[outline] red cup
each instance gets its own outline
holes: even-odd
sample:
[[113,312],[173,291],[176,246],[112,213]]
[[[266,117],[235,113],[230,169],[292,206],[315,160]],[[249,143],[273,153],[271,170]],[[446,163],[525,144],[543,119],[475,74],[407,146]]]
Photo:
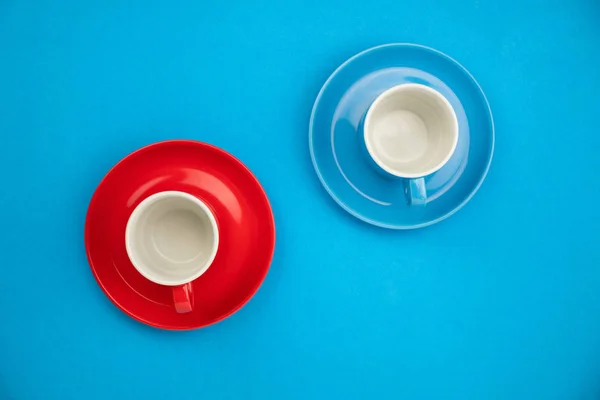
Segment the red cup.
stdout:
[[200,199],[188,193],[177,191],[165,191],[151,195],[140,202],[129,217],[125,234],[126,248],[129,259],[138,272],[147,279],[158,284],[172,287],[174,309],[179,313],[191,312],[194,306],[193,299],[192,282],[206,272],[211,265],[217,253],[219,241],[219,232],[216,220],[209,206]]

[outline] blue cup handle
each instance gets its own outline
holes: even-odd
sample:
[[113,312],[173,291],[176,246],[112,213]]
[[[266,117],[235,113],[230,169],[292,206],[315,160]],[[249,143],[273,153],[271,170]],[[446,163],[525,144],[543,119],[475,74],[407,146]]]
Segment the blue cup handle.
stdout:
[[408,204],[412,206],[424,206],[427,201],[426,187],[425,183],[425,179],[421,177],[421,178],[412,179],[408,179],[404,180],[404,190]]

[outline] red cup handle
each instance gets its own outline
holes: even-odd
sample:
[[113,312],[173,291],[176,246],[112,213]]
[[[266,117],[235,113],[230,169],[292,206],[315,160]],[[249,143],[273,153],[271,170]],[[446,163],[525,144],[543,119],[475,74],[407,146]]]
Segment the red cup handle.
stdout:
[[175,308],[178,313],[186,313],[192,311],[193,302],[192,287],[191,282],[183,285],[173,287],[173,299]]

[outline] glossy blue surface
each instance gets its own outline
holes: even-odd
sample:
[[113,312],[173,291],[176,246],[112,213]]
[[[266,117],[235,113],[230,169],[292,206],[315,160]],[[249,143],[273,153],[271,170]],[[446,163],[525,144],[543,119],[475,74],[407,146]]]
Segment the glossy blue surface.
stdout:
[[426,205],[427,201],[427,187],[425,178],[421,177],[421,178],[410,179],[406,179],[403,183],[408,205],[413,206],[422,206]]
[[[312,161],[318,176],[327,191],[342,208],[358,218],[374,225],[394,229],[408,229],[424,227],[443,220],[457,211],[470,200],[481,184],[489,169],[494,147],[494,124],[489,104],[479,85],[470,73],[454,60],[434,49],[415,44],[391,44],[376,47],[357,54],[339,67],[327,81],[318,96],[312,111],[309,129],[309,144]],[[423,178],[427,195],[426,207],[417,207],[412,203],[419,198],[418,191],[409,190],[409,203],[404,194],[406,186],[417,188],[417,181],[401,183],[384,172],[365,153],[363,119],[374,100],[389,88],[406,83],[421,84],[435,89],[449,101],[456,113],[459,129],[459,139],[453,155],[441,169]]]
[[[253,2],[90,0],[21,1],[0,0],[0,215],[0,400],[131,399],[310,399],[591,400],[600,398],[600,168],[598,123],[600,106],[600,4],[594,0],[534,2],[530,1],[258,0]],[[278,243],[270,272],[256,296],[236,315],[208,329],[181,333],[155,330],[126,317],[102,294],[89,270],[82,242],[87,203],[100,179],[117,160],[144,144],[170,138],[200,139],[225,148],[248,165],[261,181],[274,207]],[[467,206],[443,222],[424,229],[401,232],[372,227],[346,213],[332,200],[316,178],[307,147],[308,123],[313,102],[328,76],[349,57],[375,45],[394,42],[418,42],[444,51],[470,70],[484,89],[494,113],[496,132],[494,161],[483,185]]]

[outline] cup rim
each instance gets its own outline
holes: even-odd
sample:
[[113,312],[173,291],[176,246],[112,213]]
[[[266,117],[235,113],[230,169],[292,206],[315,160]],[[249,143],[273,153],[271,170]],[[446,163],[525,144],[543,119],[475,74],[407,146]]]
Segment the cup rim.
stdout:
[[[205,273],[212,264],[217,254],[219,243],[219,231],[217,222],[215,217],[209,206],[203,201],[194,195],[180,191],[163,191],[151,195],[143,199],[135,208],[128,219],[125,232],[125,242],[126,252],[129,260],[137,271],[147,279],[155,283],[166,286],[179,286],[190,282],[196,279]],[[142,267],[142,263],[135,259],[132,255],[131,241],[133,232],[133,222],[150,206],[160,200],[167,198],[176,198],[176,197],[185,199],[191,201],[203,211],[209,220],[213,233],[212,250],[207,260],[201,268],[193,274],[184,279],[174,280],[164,280],[158,279],[152,274]]]
[[[457,116],[453,107],[447,98],[438,91],[426,85],[415,83],[403,83],[387,89],[377,96],[366,112],[363,124],[363,139],[369,155],[379,168],[396,177],[413,179],[423,177],[432,174],[440,169],[450,160],[456,149],[458,142],[459,129]],[[389,167],[379,159],[373,150],[373,147],[367,137],[368,128],[373,111],[381,102],[394,95],[411,88],[417,88],[435,96],[442,101],[445,107],[451,111],[453,140],[451,149],[445,157],[437,164],[433,167],[421,172],[412,174],[398,171]]]

